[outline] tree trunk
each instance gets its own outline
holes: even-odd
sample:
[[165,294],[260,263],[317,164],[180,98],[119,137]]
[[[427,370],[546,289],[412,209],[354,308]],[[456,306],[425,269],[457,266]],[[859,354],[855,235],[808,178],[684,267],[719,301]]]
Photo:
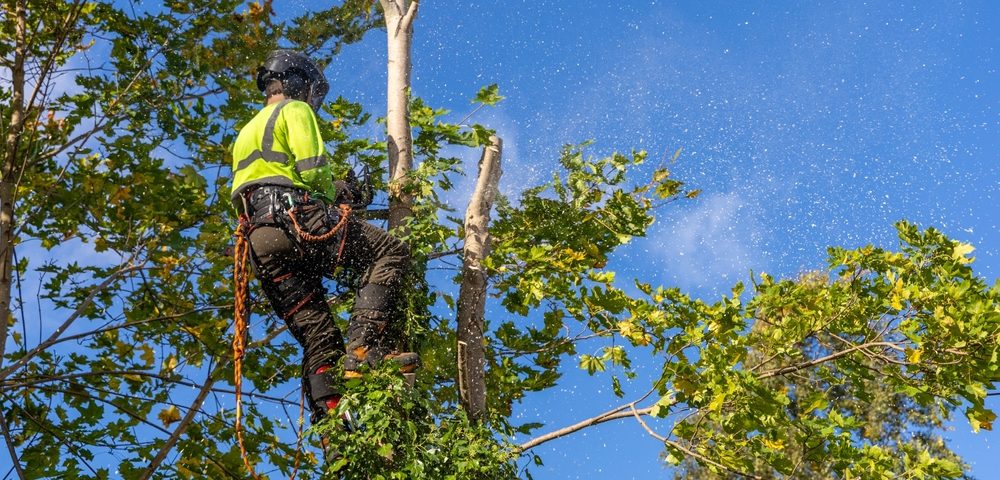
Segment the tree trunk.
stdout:
[[499,179],[502,173],[500,166],[502,151],[502,140],[492,135],[490,146],[485,147],[479,166],[479,176],[465,218],[465,229],[466,235],[463,256],[463,273],[458,302],[457,351],[459,393],[462,405],[471,420],[480,421],[485,412],[486,400],[484,326],[484,313],[487,279],[482,263],[490,251],[490,239],[488,229],[490,214],[498,187]]
[[386,22],[388,55],[387,116],[387,137],[389,164],[389,191],[390,197],[388,227],[391,229],[400,226],[412,213],[412,196],[405,191],[405,176],[413,168],[412,139],[409,117],[410,80],[412,67],[411,54],[413,23],[417,13],[419,2],[415,0],[380,0]]
[[12,80],[11,85],[10,121],[6,133],[2,163],[0,167],[0,364],[4,356],[7,337],[8,322],[11,315],[11,294],[14,241],[13,235],[14,215],[13,205],[16,179],[14,173],[18,157],[18,150],[25,117],[24,106],[26,39],[26,13],[25,0],[18,0],[15,9],[15,45],[14,60],[11,69]]

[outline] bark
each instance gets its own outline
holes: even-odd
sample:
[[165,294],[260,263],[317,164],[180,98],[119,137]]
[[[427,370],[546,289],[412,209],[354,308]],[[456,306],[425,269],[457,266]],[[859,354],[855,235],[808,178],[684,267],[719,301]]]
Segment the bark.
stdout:
[[479,421],[485,412],[486,398],[484,328],[484,310],[487,282],[487,277],[482,265],[490,250],[490,239],[488,229],[491,211],[502,171],[500,166],[502,153],[502,140],[492,135],[490,145],[485,148],[479,166],[479,176],[465,218],[465,243],[463,255],[463,271],[458,302],[457,354],[459,391],[462,405],[471,420]]
[[0,167],[0,364],[4,358],[10,315],[13,252],[14,248],[14,216],[13,205],[16,179],[14,173],[18,158],[18,150],[25,117],[24,105],[26,42],[26,11],[25,0],[18,0],[15,9],[15,44],[14,59],[11,69],[12,80],[11,85],[10,121],[7,127],[2,163]]
[[387,71],[388,75],[387,94],[387,139],[389,163],[390,198],[388,228],[392,229],[400,226],[412,213],[412,195],[406,192],[406,175],[413,167],[412,138],[409,117],[409,102],[412,64],[411,55],[413,24],[419,5],[418,0],[380,0],[386,22],[388,58]]

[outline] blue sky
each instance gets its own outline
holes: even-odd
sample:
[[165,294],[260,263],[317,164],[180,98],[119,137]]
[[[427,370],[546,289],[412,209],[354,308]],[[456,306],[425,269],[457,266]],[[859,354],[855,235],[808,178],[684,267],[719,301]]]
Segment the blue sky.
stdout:
[[[976,245],[977,272],[992,283],[1000,273],[1000,210],[996,205],[1000,191],[1000,77],[998,73],[1000,2],[980,1],[919,2],[843,1],[596,2],[512,1],[424,2],[415,29],[413,92],[435,105],[452,109],[456,120],[472,110],[468,100],[480,86],[496,82],[506,99],[498,108],[478,114],[474,120],[497,129],[505,141],[503,192],[513,194],[527,182],[549,177],[562,144],[594,139],[593,153],[647,149],[654,160],[681,147],[684,152],[672,168],[677,177],[704,191],[698,200],[667,208],[648,238],[636,241],[609,265],[620,272],[682,287],[694,295],[713,298],[753,271],[787,277],[825,266],[826,246],[896,245],[893,223],[904,218]],[[632,422],[598,427],[539,449],[546,463],[535,478],[668,478],[657,456],[659,445]],[[384,101],[384,43],[375,32],[360,45],[349,46],[330,69],[333,93],[359,100],[373,110]],[[519,413],[524,419],[545,418],[556,428],[616,405],[606,386],[570,372],[558,388],[528,400]],[[963,419],[947,434],[981,479],[1000,469],[989,432],[973,436]],[[471,171],[478,155],[465,154]]]

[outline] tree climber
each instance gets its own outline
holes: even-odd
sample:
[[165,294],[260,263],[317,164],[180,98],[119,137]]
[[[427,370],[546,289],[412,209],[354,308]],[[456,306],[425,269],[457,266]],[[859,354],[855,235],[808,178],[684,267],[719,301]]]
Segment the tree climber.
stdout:
[[[303,385],[315,423],[341,400],[332,366],[343,356],[345,378],[358,377],[362,365],[374,366],[387,357],[399,363],[404,372],[413,372],[419,360],[415,352],[394,353],[388,327],[401,319],[401,292],[410,261],[408,247],[394,236],[350,214],[350,205],[359,193],[346,182],[333,180],[316,116],[329,87],[323,73],[305,56],[295,51],[275,50],[258,69],[257,88],[266,95],[266,106],[241,129],[233,147],[233,179],[231,199],[242,221],[246,222],[251,264],[275,313],[281,317],[303,349]],[[360,274],[360,284],[348,326],[346,346],[325,298],[327,293],[321,282],[339,265]]]

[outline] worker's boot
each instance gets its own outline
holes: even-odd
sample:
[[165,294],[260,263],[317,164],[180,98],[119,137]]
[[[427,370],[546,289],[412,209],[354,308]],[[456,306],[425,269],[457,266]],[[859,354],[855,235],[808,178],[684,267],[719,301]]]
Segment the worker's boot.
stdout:
[[[333,415],[342,397],[337,387],[331,366],[320,366],[315,373],[309,376],[309,397],[312,403],[313,417],[313,424],[329,415]],[[338,460],[341,456],[340,452],[331,443],[328,437],[323,436],[320,440],[324,453],[325,464],[331,464]],[[353,416],[350,412],[345,411],[340,416],[341,421],[334,424],[338,427],[350,432],[355,430],[357,426]]]
[[356,315],[352,317],[348,330],[349,341],[347,345],[344,363],[345,379],[359,378],[362,365],[367,365],[371,368],[375,368],[384,360],[395,361],[411,386],[413,382],[416,370],[419,366],[419,355],[414,352],[399,352],[392,349],[390,343],[385,334],[387,322],[381,318],[384,316],[376,312],[372,312],[362,315]]

